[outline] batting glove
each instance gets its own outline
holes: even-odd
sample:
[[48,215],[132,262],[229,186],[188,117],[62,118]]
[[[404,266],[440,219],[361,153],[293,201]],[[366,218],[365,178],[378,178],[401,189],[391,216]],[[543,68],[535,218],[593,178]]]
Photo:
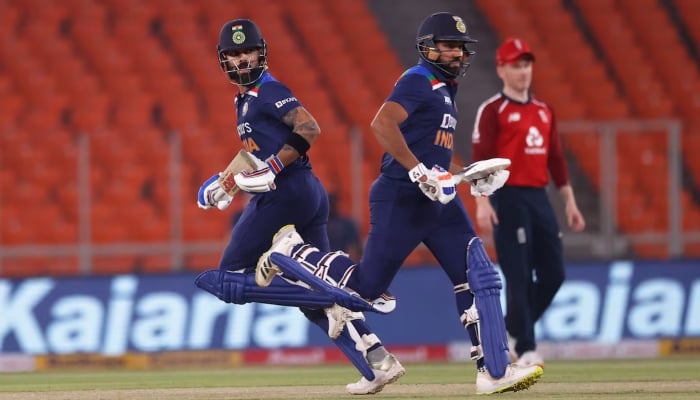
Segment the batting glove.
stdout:
[[420,163],[409,171],[409,177],[413,183],[418,183],[419,187],[423,194],[431,200],[440,202],[446,204],[453,200],[456,195],[456,191],[454,179],[451,173],[436,165],[429,171],[424,164]]
[[197,205],[203,209],[209,209],[216,206],[219,210],[224,210],[231,204],[233,197],[226,193],[219,183],[218,180],[220,176],[220,173],[214,175],[205,181],[201,186],[198,192]]
[[435,180],[430,181],[429,173],[431,172],[427,168],[423,163],[420,163],[414,167],[410,170],[408,172],[409,177],[412,182],[417,183],[420,189],[424,195],[433,201],[437,201],[437,181]]
[[482,197],[489,196],[504,185],[508,178],[510,173],[507,169],[511,163],[508,158],[493,158],[475,162],[468,166],[461,172],[455,176],[455,180],[460,180],[470,184],[471,188],[471,194],[476,197]]
[[258,193],[267,192],[276,188],[274,181],[277,175],[285,167],[276,155],[272,155],[265,162],[265,166],[254,171],[243,171],[235,175],[234,178],[237,185],[243,191],[254,193]]
[[430,173],[437,182],[436,195],[436,200],[443,204],[447,204],[454,199],[457,193],[453,175],[438,165],[434,165],[430,172]]

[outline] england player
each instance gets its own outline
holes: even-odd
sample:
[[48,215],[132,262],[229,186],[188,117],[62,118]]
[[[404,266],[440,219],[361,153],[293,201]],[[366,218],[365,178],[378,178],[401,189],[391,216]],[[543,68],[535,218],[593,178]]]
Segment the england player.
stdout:
[[479,106],[472,138],[473,158],[479,160],[495,157],[506,157],[512,160],[512,173],[507,185],[489,198],[477,198],[477,223],[484,234],[493,233],[498,259],[507,283],[507,307],[506,326],[514,342],[513,349],[521,365],[543,365],[544,361],[536,349],[534,325],[551,303],[565,277],[561,235],[557,221],[545,189],[551,175],[564,203],[567,221],[574,232],[584,230],[585,221],[577,206],[573,190],[569,183],[567,167],[556,126],[555,116],[551,107],[531,95],[530,90],[535,57],[527,43],[519,38],[509,38],[497,50],[497,74],[503,82],[503,91],[487,100]]
[[[543,373],[539,366],[522,367],[508,363],[506,336],[502,313],[498,299],[500,280],[475,232],[471,221],[461,201],[456,196],[454,173],[463,172],[461,167],[452,162],[454,136],[457,124],[455,100],[458,85],[455,79],[465,75],[472,53],[467,46],[476,42],[468,33],[463,19],[451,13],[443,12],[430,15],[420,25],[416,40],[419,62],[403,73],[396,83],[392,92],[376,114],[371,127],[377,139],[385,150],[382,160],[381,173],[370,189],[370,229],[362,259],[358,264],[341,254],[322,252],[303,242],[291,226],[284,227],[277,235],[286,238],[287,246],[273,246],[258,266],[262,286],[277,272],[294,272],[296,263],[302,267],[297,276],[302,277],[304,268],[317,276],[325,276],[365,298],[374,299],[384,294],[408,255],[422,242],[432,252],[453,284],[458,315],[473,345],[471,355],[477,366],[476,391],[481,394],[520,390],[534,384]],[[477,194],[490,194],[507,179],[507,171],[478,164],[468,170],[466,176],[474,169],[486,169],[486,173],[472,190],[483,190]],[[279,252],[295,259],[291,264],[273,253]]]
[[[384,347],[359,314],[340,307],[333,300],[278,279],[264,289],[256,285],[254,276],[256,263],[271,244],[274,235],[283,225],[294,224],[302,238],[320,249],[328,250],[327,224],[329,212],[328,194],[312,171],[307,152],[321,132],[317,122],[288,88],[268,73],[267,44],[257,26],[249,19],[237,19],[224,24],[221,29],[218,47],[219,66],[239,91],[235,99],[237,114],[237,133],[245,149],[261,161],[259,170],[234,175],[238,188],[253,195],[232,230],[230,241],[224,250],[218,269],[206,271],[196,278],[197,286],[215,295],[223,301],[239,304],[254,302],[300,307],[305,316],[329,334],[335,343],[362,374],[360,382],[348,384],[348,390],[356,394],[375,393],[404,374],[404,368]],[[215,174],[202,185],[198,194],[198,207],[225,209],[232,199],[217,182],[219,174]]]

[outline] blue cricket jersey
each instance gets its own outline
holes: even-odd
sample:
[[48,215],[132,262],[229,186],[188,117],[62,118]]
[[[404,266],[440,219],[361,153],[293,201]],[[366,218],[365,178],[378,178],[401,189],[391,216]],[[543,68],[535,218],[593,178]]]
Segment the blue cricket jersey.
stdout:
[[[307,156],[302,156],[283,169],[275,179],[276,189],[268,192],[254,193],[242,212],[232,231],[231,238],[223,252],[219,265],[224,270],[243,270],[252,273],[260,256],[269,249],[274,235],[283,225],[293,224],[305,241],[323,250],[328,250],[327,224],[329,209],[327,193],[318,178],[314,175]],[[256,85],[243,94],[236,95],[236,103],[238,119],[237,131],[245,149],[252,153],[261,160],[265,160],[271,155],[278,153],[292,132],[291,128],[282,122],[282,117],[302,104],[285,85],[278,81],[266,71]]]
[[[410,149],[423,164],[430,168],[436,163],[448,171],[452,157],[454,139],[453,138],[457,121],[457,111],[455,103],[455,97],[457,90],[457,83],[448,79],[437,69],[422,59],[418,64],[406,70],[396,83],[392,92],[386,100],[398,103],[408,112],[409,116],[399,127]],[[402,166],[389,154],[385,153],[382,158],[381,174],[393,178],[409,180],[406,169]]]
[[[256,85],[245,93],[236,96],[236,103],[238,119],[237,131],[245,149],[261,160],[266,160],[269,156],[277,154],[287,140],[288,136],[291,132],[290,127],[282,123],[282,117],[290,111],[302,105],[287,86],[275,79],[269,72],[265,71]],[[285,170],[302,167],[310,168],[308,156],[304,155],[291,164],[285,167]]]

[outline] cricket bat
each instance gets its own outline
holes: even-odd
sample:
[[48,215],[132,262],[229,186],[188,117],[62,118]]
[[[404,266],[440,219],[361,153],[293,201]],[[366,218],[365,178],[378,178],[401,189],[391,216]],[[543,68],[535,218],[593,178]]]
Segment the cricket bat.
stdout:
[[262,162],[256,159],[257,158],[245,150],[241,149],[231,161],[223,172],[221,172],[218,182],[225,192],[231,196],[233,196],[237,193],[239,189],[235,181],[234,176],[238,173],[244,171],[253,171],[259,168]]

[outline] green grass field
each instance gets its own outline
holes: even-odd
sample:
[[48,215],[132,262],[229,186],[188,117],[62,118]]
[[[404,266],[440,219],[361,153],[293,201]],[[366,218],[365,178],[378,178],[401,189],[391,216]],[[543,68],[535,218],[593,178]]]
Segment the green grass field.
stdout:
[[[349,365],[304,367],[246,367],[222,370],[84,371],[0,374],[0,400],[46,399],[51,400],[81,400],[85,399],[114,400],[168,400],[201,399],[212,400],[235,399],[329,399],[354,397],[344,392],[344,384],[360,378]],[[548,361],[542,380],[527,391],[496,395],[521,399],[664,399],[700,399],[700,358],[665,358],[646,360]],[[474,395],[475,372],[471,364],[406,364],[407,373],[403,378],[372,398],[385,399],[459,399]]]

